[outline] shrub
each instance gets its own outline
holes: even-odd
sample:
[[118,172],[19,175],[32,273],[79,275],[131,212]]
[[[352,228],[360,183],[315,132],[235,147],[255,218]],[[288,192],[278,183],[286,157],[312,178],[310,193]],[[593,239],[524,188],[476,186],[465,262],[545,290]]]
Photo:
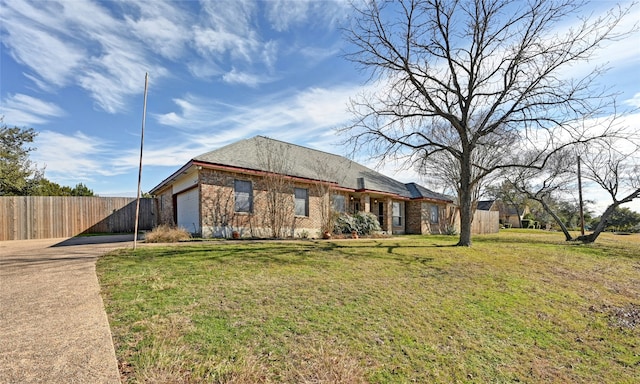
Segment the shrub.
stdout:
[[336,217],[334,225],[334,233],[341,234],[351,233],[355,227],[354,220],[351,215],[345,213],[341,213]]
[[377,216],[369,212],[359,212],[354,215],[356,225],[356,229],[359,235],[369,235],[373,233],[381,230]]
[[145,242],[150,243],[165,243],[176,242],[190,239],[191,237],[190,233],[183,228],[173,227],[166,225],[161,225],[156,227],[150,232],[145,235]]
[[358,212],[353,215],[342,213],[336,219],[333,232],[341,234],[347,234],[355,231],[359,235],[370,235],[381,230],[377,217],[373,214],[368,212]]
[[[447,235],[451,235],[453,236],[458,235],[457,229],[454,225],[448,224],[450,225],[446,225],[444,229],[443,234]],[[511,227],[511,224],[508,224],[509,228]]]

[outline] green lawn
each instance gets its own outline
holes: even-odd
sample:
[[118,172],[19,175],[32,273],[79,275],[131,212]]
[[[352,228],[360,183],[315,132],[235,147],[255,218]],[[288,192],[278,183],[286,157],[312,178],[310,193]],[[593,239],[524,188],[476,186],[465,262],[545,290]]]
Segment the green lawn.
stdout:
[[444,236],[405,236],[391,239],[273,242],[217,242],[170,246],[148,246],[115,252],[98,260],[97,268],[122,374],[129,382],[294,383],[445,383],[460,382],[493,383],[511,382],[640,383],[640,235],[622,236],[603,234],[595,245],[566,244],[561,233],[509,230],[499,234],[475,237],[473,248],[453,247],[457,239]]

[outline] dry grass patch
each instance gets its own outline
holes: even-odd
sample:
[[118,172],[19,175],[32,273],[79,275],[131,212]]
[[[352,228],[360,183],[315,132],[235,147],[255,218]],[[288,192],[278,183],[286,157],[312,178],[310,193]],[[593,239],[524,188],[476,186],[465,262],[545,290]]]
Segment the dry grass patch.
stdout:
[[172,227],[168,225],[162,225],[155,227],[152,231],[145,233],[145,243],[173,243],[181,241],[189,240],[191,237],[190,233],[183,228]]

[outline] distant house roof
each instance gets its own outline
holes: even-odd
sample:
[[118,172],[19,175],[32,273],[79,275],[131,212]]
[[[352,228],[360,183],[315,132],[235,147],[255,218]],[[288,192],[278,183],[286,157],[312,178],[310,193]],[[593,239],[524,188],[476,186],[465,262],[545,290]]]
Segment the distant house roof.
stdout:
[[412,199],[424,198],[440,200],[444,200],[453,202],[453,197],[438,193],[430,190],[422,186],[412,182],[405,185],[411,194]]
[[[329,182],[341,187],[356,191],[376,191],[396,195],[410,199],[432,199],[452,202],[453,198],[432,191],[415,183],[406,184],[379,173],[344,157],[313,149],[260,136],[239,141],[195,157],[179,171],[173,174],[179,173],[193,163],[236,168],[240,170],[271,172],[278,169],[277,173],[281,173],[291,176],[317,181]],[[153,189],[152,193],[157,192],[172,179],[173,175]],[[278,162],[277,168],[267,164],[272,161]],[[268,155],[269,152],[277,152],[279,156]]]
[[509,216],[516,215],[514,216],[523,215],[526,208],[522,207],[523,212],[519,213],[515,207],[513,205],[505,203],[504,201],[498,200],[496,202],[498,206],[501,215]]
[[477,210],[480,210],[487,211],[491,210],[495,202],[495,200],[484,200],[482,201],[478,201],[477,204]]

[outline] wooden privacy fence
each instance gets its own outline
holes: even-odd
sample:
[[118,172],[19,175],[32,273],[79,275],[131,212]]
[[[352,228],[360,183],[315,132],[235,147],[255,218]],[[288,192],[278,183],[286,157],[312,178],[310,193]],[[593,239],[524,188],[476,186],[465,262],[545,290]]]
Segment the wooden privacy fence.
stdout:
[[[1,196],[0,201],[0,241],[7,240],[37,239],[71,237],[85,233],[133,233],[135,222],[136,198],[108,197],[24,196]],[[154,198],[143,198],[140,203],[139,230],[151,230],[156,224],[156,210]]]
[[481,234],[498,233],[500,225],[499,224],[499,211],[490,211],[476,210],[473,218],[471,230],[471,234]]

